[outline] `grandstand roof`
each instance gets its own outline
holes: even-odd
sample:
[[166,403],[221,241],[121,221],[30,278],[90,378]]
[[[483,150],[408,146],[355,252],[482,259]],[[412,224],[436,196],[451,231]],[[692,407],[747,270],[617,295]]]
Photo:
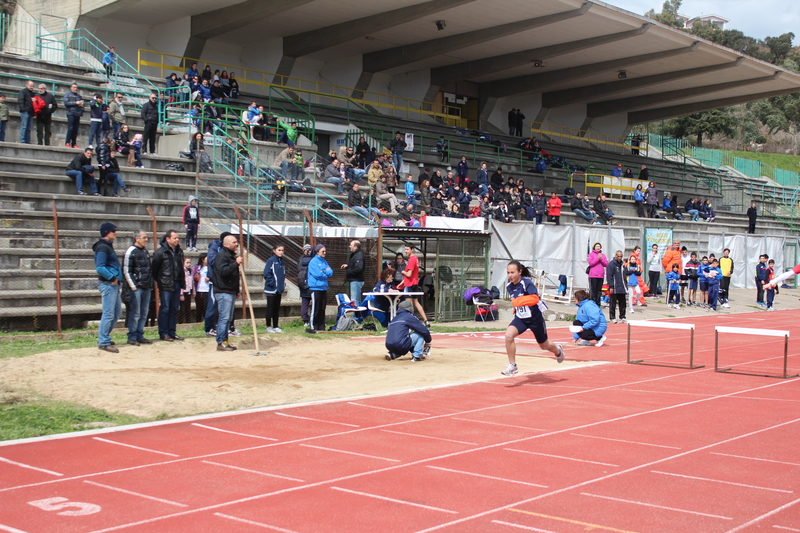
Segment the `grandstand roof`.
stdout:
[[[163,23],[191,15],[191,38],[185,55],[197,57],[208,39],[251,47],[258,38],[271,47],[282,38],[283,56],[277,74],[290,75],[297,58],[306,57],[325,62],[353,56],[353,67],[362,70],[356,89],[366,91],[375,73],[398,75],[416,71],[429,72],[430,78],[426,101],[442,90],[455,92],[455,83],[474,82],[483,108],[499,98],[520,95],[541,95],[542,110],[536,120],[543,120],[551,109],[574,105],[586,106],[586,120],[626,112],[629,125],[758,99],[800,90],[800,75],[602,2],[577,0],[408,0],[399,3],[394,0],[270,0],[170,0],[116,0],[89,17],[99,15],[149,25],[155,17]],[[438,30],[436,21],[444,21],[444,29]],[[113,14],[107,14],[111,4],[117,8]]]

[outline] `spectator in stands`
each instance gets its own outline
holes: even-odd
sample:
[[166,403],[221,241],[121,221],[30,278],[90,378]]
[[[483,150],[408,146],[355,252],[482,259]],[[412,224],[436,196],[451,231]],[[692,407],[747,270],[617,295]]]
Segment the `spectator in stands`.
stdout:
[[645,181],[649,181],[649,171],[645,164],[641,165],[639,176],[639,180]]
[[[375,187],[376,196],[378,200],[379,204],[385,202],[389,202],[389,212],[392,213],[397,210],[397,199],[395,194],[389,192],[387,183],[388,179],[387,174],[382,174],[379,181]],[[430,199],[430,192],[428,189],[428,196]]]
[[491,175],[490,181],[492,188],[496,191],[500,191],[504,184],[504,177],[502,173],[502,168],[498,167],[495,172]]
[[446,207],[442,192],[441,191],[437,191],[431,200],[431,215],[436,216],[443,216],[446,209]]
[[533,152],[539,153],[542,152],[542,148],[539,142],[536,137],[533,137],[532,144],[531,149],[532,147]]
[[113,134],[115,138],[125,120],[126,112],[123,102],[123,95],[117,93],[108,107],[108,113],[113,126]]
[[634,200],[638,218],[646,218],[647,216],[644,205],[645,197],[643,188],[641,183],[639,183],[633,193]]
[[[153,254],[152,267],[153,278],[158,285],[160,298],[160,305],[158,317],[158,326],[159,336],[162,341],[171,342],[184,339],[176,334],[177,316],[180,304],[181,289],[185,289],[184,260],[184,253],[179,244],[180,238],[179,234],[173,230],[168,230],[160,242],[160,248]],[[215,282],[215,291],[217,291],[217,286]],[[220,315],[224,314],[220,310]],[[219,261],[219,255],[216,260]]]
[[543,220],[543,216],[546,214],[547,206],[547,200],[544,194],[543,190],[539,190],[537,194],[533,199],[532,208],[533,206],[533,217],[535,221],[535,224],[541,224]]
[[234,333],[230,331],[236,298],[240,290],[240,266],[243,262],[242,256],[237,255],[239,244],[235,236],[229,234],[222,240],[222,245],[214,260],[211,276],[218,317],[216,332],[217,351],[232,351],[237,348],[230,345],[228,341],[229,335]]
[[547,205],[548,207],[548,216],[550,221],[555,223],[556,226],[560,225],[560,219],[562,203],[561,199],[558,197],[557,192],[553,191]]
[[153,284],[150,254],[147,249],[148,235],[144,230],[136,230],[133,234],[133,243],[125,252],[122,271],[125,285],[122,290],[128,292],[128,303],[126,321],[128,332],[128,345],[137,346],[143,344],[152,344],[151,340],[144,338],[144,329],[147,319]]
[[197,87],[200,95],[200,99],[206,103],[210,102],[212,97],[211,92],[211,87],[209,79],[203,79],[201,84]]
[[88,181],[91,187],[92,195],[96,196],[100,196],[97,187],[94,176],[94,169],[92,162],[93,148],[87,147],[82,154],[76,155],[67,167],[65,174],[75,182],[78,195],[87,195],[83,190],[84,180]]
[[90,102],[90,123],[89,146],[95,147],[99,147],[102,141],[102,132],[103,110],[107,108],[103,101],[103,96],[99,93],[95,93],[94,97]]
[[378,160],[374,160],[367,173],[368,179],[368,184],[370,189],[375,187],[375,185],[379,182],[381,177],[384,173]]
[[100,182],[103,187],[102,195],[107,197],[109,183],[113,184],[112,197],[119,197],[118,192],[121,187],[126,194],[130,192],[121,177],[118,163],[112,140],[106,137],[98,146],[97,154],[100,171]]
[[679,204],[676,197],[673,199],[670,194],[671,193],[666,193],[663,202],[662,206],[664,211],[672,214],[674,219],[681,219],[682,217],[681,212],[682,208]]
[[192,63],[190,68],[186,71],[185,75],[190,79],[197,77],[199,78],[199,73],[197,69],[197,63]]
[[228,74],[226,70],[223,70],[220,76],[220,81],[223,86],[228,86],[229,84],[229,78]]
[[[384,171],[387,177],[386,185],[389,192],[395,194],[398,183],[397,174],[394,168],[391,164],[383,165]],[[423,179],[424,174],[423,172],[420,179]]]
[[336,184],[338,194],[342,194],[344,193],[342,184],[345,179],[340,172],[339,164],[338,160],[334,158],[332,162],[326,167],[323,176],[323,181],[327,183]]
[[360,160],[365,161],[368,153],[370,149],[369,143],[367,143],[365,137],[361,136],[359,142],[356,146],[355,153]]
[[692,198],[692,204],[693,210],[698,211],[698,217],[702,218],[703,220],[707,221],[708,217],[709,217],[708,213],[704,210],[703,202],[697,198]]
[[340,268],[345,270],[345,283],[349,283],[350,294],[350,298],[356,305],[360,305],[362,298],[362,290],[364,282],[365,259],[363,251],[361,249],[361,242],[357,240],[352,240],[349,245],[350,253],[347,264],[342,264]]
[[286,124],[280,120],[277,120],[277,126],[279,130],[284,130],[280,133],[277,143],[286,144],[290,147],[294,146],[296,144],[299,134],[297,127],[297,123],[293,122],[289,125]]
[[465,181],[468,177],[469,165],[466,156],[462,155],[460,160],[457,166],[457,173],[456,171],[457,178],[457,182],[458,186],[463,186],[465,183]]
[[490,198],[488,194],[486,194],[481,197],[480,201],[479,210],[479,216],[487,220],[493,217],[493,213],[495,209],[491,204]]
[[584,210],[583,200],[581,192],[576,192],[574,197],[570,201],[570,206],[573,212],[590,223],[590,224],[594,222],[597,217],[590,211]]
[[706,199],[703,203],[704,211],[708,216],[707,222],[714,222],[716,218],[710,199]]
[[114,67],[116,60],[116,56],[114,47],[109,47],[107,51],[102,58],[101,62],[105,70],[106,74],[109,78],[113,75]]
[[689,198],[685,205],[685,212],[692,217],[690,221],[697,221],[699,217],[699,212],[694,206],[694,199]]
[[633,179],[634,177],[632,170],[629,166],[625,171],[623,175],[624,178],[628,178]]
[[100,282],[98,286],[102,300],[102,314],[98,331],[98,349],[112,353],[120,352],[113,344],[111,337],[111,332],[121,315],[121,306],[120,285],[123,280],[122,269],[118,257],[113,248],[113,244],[117,235],[117,226],[110,222],[104,222],[100,227],[100,239],[92,247],[94,254],[95,268]]
[[[177,74],[173,72],[165,78],[165,87],[168,89],[173,89],[179,86],[179,81],[177,77]],[[174,97],[174,91],[170,91],[170,95]]]
[[317,244],[314,248],[314,256],[308,266],[308,272],[307,276],[309,288],[312,296],[312,301],[310,321],[310,326],[305,332],[313,334],[319,331],[325,331],[325,314],[327,299],[328,279],[332,277],[334,272],[325,259],[327,251],[323,244]]
[[[199,131],[192,134],[189,145],[189,150],[188,154],[190,158],[196,161],[199,159],[199,152],[204,150],[204,136],[202,132]],[[185,152],[180,152],[183,158],[186,154]]]
[[123,123],[115,137],[115,144],[119,153],[128,156],[132,148],[132,142],[129,138],[129,126]]
[[157,97],[156,94],[151,94],[147,102],[142,106],[141,117],[144,122],[144,131],[142,143],[144,154],[156,154],[156,138],[159,119],[159,112],[158,105],[156,101]]
[[521,109],[517,109],[515,116],[515,136],[522,136],[523,122],[526,117],[522,114]]
[[509,130],[509,136],[513,136],[515,132],[516,128],[516,108],[512,108],[509,112],[507,118]]
[[612,170],[611,175],[614,177],[622,177],[623,173],[622,168],[622,164],[617,164],[615,168]]
[[379,220],[380,212],[376,207],[368,207],[370,208],[364,207],[365,199],[360,192],[358,183],[354,183],[348,194],[348,204],[350,209],[368,219],[370,218],[371,214]]
[[576,344],[582,346],[594,346],[598,347],[602,346],[606,338],[604,334],[607,329],[607,322],[603,313],[599,306],[591,299],[588,292],[583,289],[576,291],[574,295],[579,308],[573,325],[582,328],[578,331],[573,333],[573,338]]
[[28,79],[25,84],[18,94],[18,107],[20,115],[19,142],[22,143],[30,144],[31,140],[31,134],[34,116],[34,111],[32,99],[35,95],[34,90],[34,82]]
[[207,64],[204,68],[203,72],[201,74],[202,79],[205,81],[211,81],[213,77],[213,73],[212,73],[210,65]]
[[495,219],[505,223],[511,223],[514,219],[505,201],[504,200],[500,200],[497,207],[494,212]]
[[251,101],[250,105],[246,111],[246,123],[250,125],[250,137],[251,141],[255,140],[254,132],[255,128],[258,124],[262,116],[263,106],[258,106],[255,101]]
[[440,156],[440,162],[445,162],[445,160],[449,159],[449,155],[448,142],[444,137],[445,136],[440,136],[439,140],[437,141],[436,148]]
[[478,194],[481,195],[488,194],[489,190],[489,178],[487,164],[486,162],[482,162],[478,171],[476,179],[478,187]]
[[755,234],[756,225],[757,217],[758,219],[757,204],[754,202],[752,202],[750,207],[747,211],[747,215],[749,220],[748,231],[746,231],[750,234]]
[[229,98],[233,99],[237,99],[239,96],[239,86],[237,81],[235,78],[235,72],[231,71],[228,86],[228,94]]
[[36,116],[37,145],[50,146],[51,132],[52,115],[58,108],[57,101],[53,94],[48,92],[45,84],[41,83],[38,87],[38,94],[36,97],[42,100],[43,106],[40,111]]
[[6,131],[9,118],[9,109],[6,103],[6,96],[4,93],[0,93],[0,142],[5,142],[5,137]]
[[273,249],[273,255],[267,260],[263,271],[264,285],[264,291],[266,299],[266,329],[267,333],[283,333],[279,325],[280,310],[282,295],[285,291],[285,267],[283,257],[285,248],[282,244],[278,244]]
[[419,185],[420,193],[420,197],[419,206],[429,208],[431,204],[431,191],[430,184],[428,180],[422,180]]
[[212,79],[212,87],[214,81],[220,81],[220,70],[218,69],[217,68],[214,72]]
[[413,206],[415,211],[417,202],[413,180],[413,177],[410,173],[407,177],[405,185],[405,194],[407,203]]
[[198,251],[196,247],[197,239],[197,234],[200,223],[200,215],[199,208],[197,205],[197,200],[195,196],[191,195],[188,198],[188,204],[184,207],[182,215],[182,221],[186,230],[185,243],[186,251]]
[[598,194],[594,202],[593,206],[594,210],[599,218],[606,224],[616,224],[617,220],[613,220],[614,212],[607,206],[605,194]]
[[289,146],[278,154],[273,163],[273,166],[280,168],[282,174],[285,179],[297,179],[298,170],[295,163],[294,150],[294,146]]
[[403,157],[407,144],[401,132],[397,131],[395,134],[395,138],[391,141],[389,147],[392,154],[392,160],[395,171],[399,176],[402,171]]
[[658,204],[659,200],[658,195],[658,190],[654,182],[650,181],[647,188],[644,193],[648,216],[650,218],[659,218],[658,213]]
[[210,90],[213,103],[227,105],[228,101],[226,97],[222,86],[221,85],[219,80],[214,80]]

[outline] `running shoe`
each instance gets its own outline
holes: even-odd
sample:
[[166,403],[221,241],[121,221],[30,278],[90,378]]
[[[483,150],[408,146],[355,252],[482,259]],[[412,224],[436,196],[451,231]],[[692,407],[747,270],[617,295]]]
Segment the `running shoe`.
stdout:
[[563,347],[561,344],[557,344],[558,349],[559,353],[556,357],[556,359],[558,363],[562,363],[564,360],[565,355],[564,354]]
[[514,375],[518,373],[518,369],[516,364],[514,363],[509,363],[505,369],[501,372],[502,375],[509,376]]
[[267,327],[266,329],[266,333],[275,333],[275,332],[274,328],[270,327]]
[[240,332],[236,330],[231,330],[233,331],[229,331],[229,336],[239,337],[242,335],[241,332]]
[[726,308],[730,308],[730,305],[728,303],[724,303],[723,305],[722,303],[722,307]]
[[606,340],[606,336],[604,334],[598,341],[595,345],[595,347],[599,347],[603,346],[603,345]]
[[414,362],[421,362],[423,359],[419,357],[412,357],[411,361]]
[[582,339],[578,341],[577,340],[576,345],[581,346],[592,346],[591,342],[587,340]]
[[206,331],[206,336],[215,337],[216,335],[216,330],[212,329],[207,332]]
[[277,327],[275,328],[273,328],[273,333],[283,333],[283,330],[281,328]]

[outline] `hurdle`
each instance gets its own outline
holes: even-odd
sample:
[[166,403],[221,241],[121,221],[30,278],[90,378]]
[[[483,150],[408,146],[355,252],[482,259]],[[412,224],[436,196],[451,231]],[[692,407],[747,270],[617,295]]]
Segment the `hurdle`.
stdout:
[[[655,366],[684,369],[696,369],[705,367],[705,365],[694,365],[694,355],[695,325],[675,322],[660,322],[644,320],[632,320],[627,322],[627,363],[651,366]],[[644,327],[691,331],[690,342],[689,365],[687,366],[677,364],[655,363],[646,362],[642,359],[638,360],[631,360],[631,331],[632,327]]]
[[[788,375],[788,355],[789,331],[781,330],[774,330],[743,328],[720,326],[715,326],[715,372],[720,372],[734,374],[762,377],[770,377],[784,379],[798,377],[798,374]],[[751,373],[739,371],[733,371],[731,367],[719,369],[719,333],[741,334],[762,336],[779,337],[784,337],[783,375]]]

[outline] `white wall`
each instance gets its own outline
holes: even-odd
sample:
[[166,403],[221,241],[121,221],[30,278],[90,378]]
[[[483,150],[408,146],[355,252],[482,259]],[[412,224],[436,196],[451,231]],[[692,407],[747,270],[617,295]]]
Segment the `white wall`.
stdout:
[[268,72],[275,72],[278,68],[282,55],[282,38],[278,37],[260,37],[258,45],[250,46],[246,46],[240,53],[239,58],[243,67]]
[[[154,51],[181,56],[185,53],[191,30],[191,21],[190,17],[185,17],[177,20],[158,25],[152,27],[147,37],[147,44],[146,48]],[[174,64],[179,64],[178,58],[173,58]]]
[[592,131],[596,131],[612,135],[621,136],[624,134],[627,127],[627,113],[621,113],[619,114],[595,118],[592,123],[589,129]]

